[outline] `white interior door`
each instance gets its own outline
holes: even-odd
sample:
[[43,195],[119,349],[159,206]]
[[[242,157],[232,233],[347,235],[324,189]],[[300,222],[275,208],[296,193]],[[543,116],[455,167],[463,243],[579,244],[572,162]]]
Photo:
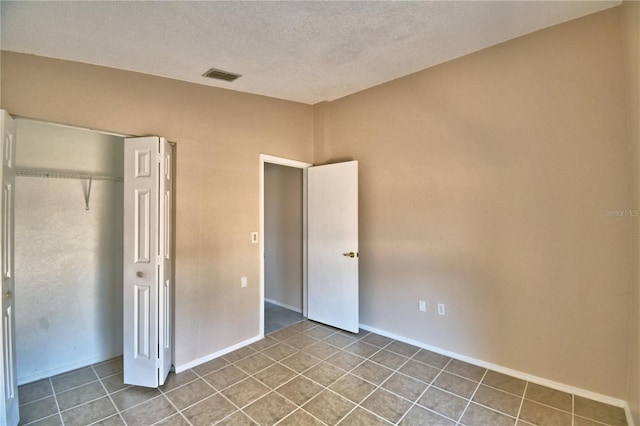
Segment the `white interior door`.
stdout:
[[123,318],[123,340],[124,383],[149,387],[156,387],[163,384],[171,366],[170,311],[169,287],[171,274],[169,257],[171,240],[167,237],[171,205],[165,202],[165,197],[171,197],[170,147],[163,138],[157,137],[125,138],[124,209]]
[[308,168],[308,317],[313,320],[355,333],[359,332],[358,208],[358,161],[346,162],[312,167]]
[[1,211],[1,253],[2,275],[2,326],[0,332],[2,336],[1,370],[0,407],[0,424],[9,425],[17,425],[19,420],[17,383],[16,378],[15,352],[14,289],[14,221],[15,155],[16,129],[15,122],[4,110],[0,110],[0,125],[3,135],[1,145],[3,156],[2,174],[0,180],[2,188]]

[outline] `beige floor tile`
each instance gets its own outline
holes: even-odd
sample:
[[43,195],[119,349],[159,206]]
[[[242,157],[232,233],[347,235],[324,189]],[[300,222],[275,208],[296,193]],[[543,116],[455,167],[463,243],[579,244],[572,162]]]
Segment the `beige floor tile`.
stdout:
[[58,393],[56,397],[60,411],[63,411],[78,405],[106,396],[106,392],[100,382],[92,382],[92,383],[64,392]]
[[473,398],[473,401],[481,405],[483,405],[511,416],[516,417],[518,413],[521,404],[522,398],[482,385],[481,385],[476,392]]
[[257,352],[249,346],[246,346],[241,348],[222,356],[223,358],[232,363],[240,360],[252,355]]
[[369,359],[387,367],[395,370],[407,362],[408,358],[398,354],[382,349],[373,355],[373,356]]
[[338,350],[337,348],[329,344],[322,342],[318,342],[314,344],[303,349],[303,353],[304,352],[311,355],[323,360],[336,353]]
[[266,386],[254,379],[250,377],[232,386],[221,392],[228,399],[237,406],[241,408],[251,403],[271,391]]
[[572,417],[570,413],[565,412],[527,400],[525,400],[522,405],[520,415],[520,419],[539,426],[555,425],[559,426],[566,425],[570,425]]
[[532,383],[528,383],[525,395],[525,398],[537,402],[572,413],[572,395],[567,393],[556,390],[543,386]]
[[[494,426],[511,426],[515,424],[515,419],[481,406],[471,403],[465,412],[460,422],[466,426],[485,426],[489,425]],[[571,424],[569,420],[569,424],[564,424],[567,426]]]
[[399,373],[395,373],[387,380],[383,383],[381,387],[387,390],[412,401],[415,401],[422,393],[427,388],[427,384]]
[[133,386],[111,394],[111,398],[121,412],[123,411],[159,395],[160,395],[160,391],[156,389]]
[[520,396],[522,396],[524,392],[526,384],[525,380],[518,379],[504,374],[489,370],[485,376],[482,382],[484,384],[501,390],[510,393]]
[[366,361],[360,365],[352,370],[352,374],[362,378],[374,384],[379,385],[393,373],[393,371],[387,368],[369,361]]
[[40,419],[51,416],[59,412],[54,397],[50,396],[21,406],[19,407],[21,423],[28,423]]
[[386,426],[392,424],[384,419],[370,412],[359,407],[358,407],[346,416],[340,424],[340,426]]
[[124,426],[126,425],[124,421],[121,416],[122,415],[117,414],[92,424],[91,426]]
[[166,393],[166,397],[180,410],[181,410],[212,395],[216,392],[213,388],[202,379],[197,380],[189,383],[176,389]]
[[304,371],[321,362],[321,360],[315,357],[310,355],[303,352],[298,352],[289,357],[284,359],[279,362],[289,368],[301,374]]
[[370,333],[370,334],[361,339],[361,341],[370,344],[377,346],[381,348],[384,347],[393,341],[394,340],[374,333]]
[[327,329],[326,328],[316,327],[317,328],[310,329],[303,332],[304,335],[315,338],[320,340],[324,339],[329,336],[335,334],[335,331]]
[[279,423],[278,426],[324,426],[324,424],[303,410],[302,409],[298,409]]
[[146,426],[162,420],[176,413],[176,410],[165,397],[161,395],[146,402],[121,413],[128,426]]
[[154,426],[190,426],[187,420],[185,420],[183,416],[180,414],[174,414],[174,415],[167,418],[155,424]]
[[410,357],[417,353],[421,349],[417,347],[403,342],[398,341],[394,341],[386,346],[385,349],[392,352],[402,355],[406,357]]
[[484,375],[487,370],[483,368],[458,360],[452,359],[446,367],[445,370],[446,371],[471,380],[478,382],[482,379]]
[[70,389],[87,384],[94,381],[99,380],[92,367],[86,367],[58,375],[51,378],[52,384],[55,392],[63,392]]
[[296,405],[288,401],[280,395],[274,392],[271,392],[242,410],[260,425],[273,425],[291,413],[298,408]]
[[598,422],[578,416],[574,416],[574,421],[573,426],[603,426],[603,423]]
[[266,337],[260,340],[249,345],[251,348],[257,351],[261,351],[270,347],[273,346],[279,342],[275,339],[269,336],[266,336]]
[[275,364],[260,372],[253,377],[268,386],[269,388],[274,389],[280,386],[291,379],[298,374],[297,373],[279,364]]
[[440,370],[416,361],[410,360],[398,370],[398,371],[413,378],[420,380],[428,384],[430,384],[433,380],[440,372]]
[[124,383],[123,373],[116,373],[118,374],[101,379],[101,381],[106,389],[108,393],[113,393],[121,390],[131,386]]
[[299,334],[299,330],[298,330],[294,328],[287,327],[287,328],[282,329],[269,334],[268,337],[283,341],[284,340],[297,334]]
[[283,342],[298,349],[302,349],[313,344],[318,342],[318,340],[303,334],[297,334],[288,338]]
[[329,425],[334,425],[347,415],[354,407],[352,403],[346,399],[328,390],[325,390],[304,405],[302,408],[318,419]]
[[18,391],[19,398],[19,402],[21,405],[41,399],[53,395],[53,392],[50,381],[47,377],[46,379],[38,380],[38,381],[23,385],[19,386]]
[[433,385],[467,399],[470,398],[478,385],[477,383],[445,372],[442,372],[433,383]]
[[326,363],[327,362],[340,368],[346,371],[348,371],[352,369],[364,361],[364,358],[357,356],[353,354],[341,351],[326,359]]
[[80,406],[75,407],[61,413],[65,425],[87,425],[100,420],[105,419],[117,413],[113,404],[107,396]]
[[302,405],[323,390],[323,387],[302,376],[298,376],[277,389],[277,392],[286,398],[298,405]]
[[353,343],[357,340],[356,338],[339,333],[334,333],[336,334],[331,335],[323,340],[323,341],[339,348],[343,348]]
[[303,375],[325,386],[329,386],[330,385],[346,373],[346,371],[326,362],[323,362],[304,372]]
[[193,369],[194,372],[201,376],[205,376],[221,369],[229,365],[229,361],[223,358],[219,357],[206,362],[195,367]]
[[613,425],[621,425],[626,424],[626,417],[624,409],[588,399],[579,396],[575,396],[574,405],[574,414],[578,415],[582,417]]
[[279,343],[261,352],[265,355],[276,361],[279,361],[297,352],[299,350],[283,343]]
[[93,366],[96,373],[100,378],[106,377],[123,371],[123,361],[122,357],[119,357]]
[[342,396],[357,404],[364,400],[372,391],[377,387],[351,374],[347,374],[330,386],[330,389]]
[[[29,423],[29,426],[62,426],[62,422],[61,418],[59,414],[57,414],[41,419],[32,423]],[[21,421],[18,425],[22,425],[25,424]]]
[[160,388],[163,392],[167,392],[177,388],[195,380],[199,378],[194,371],[190,370],[186,370],[178,374],[172,372],[168,375],[166,380],[164,384]]
[[237,410],[233,405],[219,394],[217,394],[192,406],[183,412],[184,416],[188,419],[191,424],[195,426],[208,426],[229,416]]
[[446,417],[453,420],[458,421],[463,413],[468,404],[468,400],[431,386],[418,401],[420,405]]
[[401,426],[455,426],[456,423],[431,411],[430,411],[418,406],[414,406],[402,420],[399,424]]
[[235,413],[216,424],[216,426],[257,426],[258,424],[253,420],[241,411],[236,411]]
[[275,361],[259,353],[257,353],[235,363],[234,365],[250,375],[252,375],[274,364]]
[[425,349],[421,349],[413,358],[415,360],[429,365],[436,368],[440,369],[444,368],[451,359],[451,358],[445,356]]
[[212,385],[219,391],[223,390],[234,384],[247,377],[247,374],[243,372],[239,369],[233,365],[229,365],[229,366],[203,377],[205,380]]
[[361,406],[383,418],[393,423],[397,423],[409,409],[412,405],[412,403],[408,401],[382,389],[378,389],[363,402],[362,401]]
[[369,358],[370,357],[380,350],[380,348],[376,346],[360,341],[357,341],[343,349],[346,351],[365,358]]

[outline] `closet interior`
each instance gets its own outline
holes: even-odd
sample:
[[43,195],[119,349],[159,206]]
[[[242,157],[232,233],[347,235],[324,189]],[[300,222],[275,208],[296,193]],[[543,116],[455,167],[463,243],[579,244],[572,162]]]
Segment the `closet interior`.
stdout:
[[123,158],[124,138],[95,131],[17,118],[15,225],[15,273],[16,351],[18,384],[23,384],[118,356],[122,354],[123,183]]

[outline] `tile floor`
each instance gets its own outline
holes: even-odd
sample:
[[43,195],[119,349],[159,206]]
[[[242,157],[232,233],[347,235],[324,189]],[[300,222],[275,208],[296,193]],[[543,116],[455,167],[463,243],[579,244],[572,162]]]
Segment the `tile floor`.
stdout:
[[157,390],[123,385],[121,359],[112,360],[22,386],[19,390],[21,423],[25,425],[212,425],[371,425],[549,425],[588,426],[625,424],[624,410],[527,382],[365,331],[355,335],[305,320],[271,334],[260,341],[176,375],[171,373],[165,385]]
[[271,303],[265,302],[264,305],[264,333],[267,335],[282,328],[289,326],[304,319],[301,313],[296,312]]

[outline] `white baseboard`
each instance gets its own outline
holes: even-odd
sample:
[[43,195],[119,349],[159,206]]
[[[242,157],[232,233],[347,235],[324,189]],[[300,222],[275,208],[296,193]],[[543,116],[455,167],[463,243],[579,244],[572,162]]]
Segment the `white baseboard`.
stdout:
[[174,366],[175,372],[177,374],[189,369],[226,354],[234,351],[264,338],[260,334],[251,338],[221,350],[189,362],[178,366]]
[[269,299],[265,298],[264,301],[287,309],[300,313],[302,313],[302,309],[300,308],[294,307],[290,305],[285,304],[272,299]]
[[18,385],[24,385],[41,379],[50,377],[94,364],[102,362],[117,357],[122,356],[122,352],[115,353],[100,355],[95,357],[82,360],[51,369],[41,371],[33,372],[25,376],[18,377]]
[[360,328],[386,337],[429,350],[436,353],[460,360],[533,383],[604,403],[623,408],[626,414],[627,420],[629,426],[634,426],[634,422],[631,413],[629,405],[626,401],[561,383],[550,380],[474,358],[460,354],[437,347],[373,327],[364,324],[360,324]]

